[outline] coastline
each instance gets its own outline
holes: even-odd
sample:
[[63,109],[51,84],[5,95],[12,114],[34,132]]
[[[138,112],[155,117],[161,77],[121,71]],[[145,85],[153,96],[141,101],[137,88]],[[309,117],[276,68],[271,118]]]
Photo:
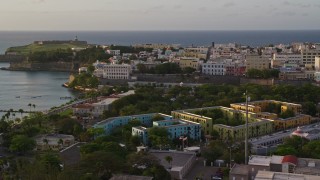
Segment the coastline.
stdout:
[[52,70],[48,69],[36,69],[20,68],[16,68],[4,67],[0,67],[0,70],[9,71],[19,71],[34,72],[68,72],[73,73],[78,71],[64,70],[54,70],[50,69]]

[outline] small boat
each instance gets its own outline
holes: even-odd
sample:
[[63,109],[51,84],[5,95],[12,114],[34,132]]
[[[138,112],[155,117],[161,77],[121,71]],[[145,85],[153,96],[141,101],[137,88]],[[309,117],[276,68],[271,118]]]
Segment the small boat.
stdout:
[[16,98],[20,98],[20,96],[16,96]]

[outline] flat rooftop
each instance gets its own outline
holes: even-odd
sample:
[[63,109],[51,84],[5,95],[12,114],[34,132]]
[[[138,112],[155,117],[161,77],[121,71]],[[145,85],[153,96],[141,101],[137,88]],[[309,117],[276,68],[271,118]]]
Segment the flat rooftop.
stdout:
[[280,172],[262,171],[258,171],[257,176],[256,174],[255,180],[319,180],[320,178],[320,176],[305,175],[301,174],[284,173]]
[[272,157],[268,156],[264,156],[252,155],[254,156],[250,156],[248,164],[251,165],[267,166],[269,166],[271,161]]
[[171,161],[172,167],[172,168],[179,167],[183,167],[189,160],[195,156],[195,153],[193,152],[186,152],[168,151],[150,151],[150,155],[151,154],[159,159],[161,164],[162,165],[166,168],[169,168],[170,166],[170,165],[165,159],[165,157],[170,156],[172,157],[172,163]]
[[244,175],[248,175],[249,173],[249,169],[250,169],[249,165],[243,165],[235,164],[230,171],[230,174]]
[[120,98],[107,98],[99,102],[95,103],[92,104],[94,105],[109,105],[113,103],[115,101],[119,99]]

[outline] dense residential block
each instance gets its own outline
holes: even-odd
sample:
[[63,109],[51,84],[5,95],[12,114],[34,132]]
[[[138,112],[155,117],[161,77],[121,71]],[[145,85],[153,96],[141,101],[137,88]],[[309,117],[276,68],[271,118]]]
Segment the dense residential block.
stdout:
[[[184,136],[188,137],[194,140],[200,140],[201,136],[201,127],[199,123],[196,123],[191,121],[176,119],[171,120],[153,121],[153,127],[162,127],[168,130],[168,137],[171,139],[175,139]],[[141,126],[137,127],[133,127],[132,130],[132,135],[137,136],[142,140],[143,144],[147,145],[148,143],[148,128]]]
[[[245,135],[245,121],[246,115],[245,111],[237,110],[230,108],[219,106],[214,107],[208,107],[192,109],[182,110],[176,111],[172,111],[172,116],[175,118],[189,119],[188,120],[200,123],[203,131],[204,135],[211,135],[214,131],[218,132],[221,139],[243,139]],[[272,120],[264,119],[258,117],[256,113],[249,112],[248,116],[249,126],[251,130],[249,132],[249,137],[253,137],[266,134],[273,132],[273,125]]]
[[110,118],[107,119],[97,123],[92,127],[96,128],[100,128],[104,129],[105,136],[111,133],[114,128],[128,124],[129,121],[136,120],[140,121],[142,124],[148,127],[150,127],[154,124],[152,124],[153,120],[152,119],[157,115],[162,117],[166,120],[172,119],[172,117],[171,116],[159,113],[152,113],[148,114],[144,114],[127,116],[114,117]]

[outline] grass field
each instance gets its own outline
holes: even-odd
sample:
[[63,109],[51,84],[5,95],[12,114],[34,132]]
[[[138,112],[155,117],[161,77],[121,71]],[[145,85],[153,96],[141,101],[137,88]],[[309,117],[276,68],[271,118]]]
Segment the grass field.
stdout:
[[26,55],[32,52],[43,51],[52,51],[58,49],[78,48],[84,48],[88,46],[86,45],[82,45],[76,44],[67,43],[63,44],[47,44],[43,45],[35,44],[31,44],[23,46],[11,47],[7,49],[7,52],[16,52],[22,55]]

